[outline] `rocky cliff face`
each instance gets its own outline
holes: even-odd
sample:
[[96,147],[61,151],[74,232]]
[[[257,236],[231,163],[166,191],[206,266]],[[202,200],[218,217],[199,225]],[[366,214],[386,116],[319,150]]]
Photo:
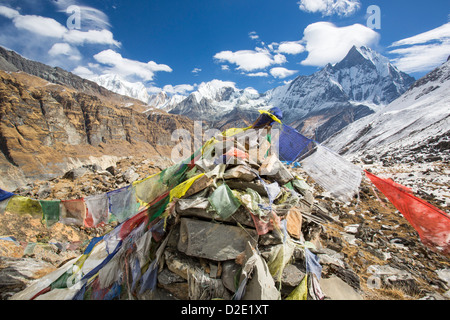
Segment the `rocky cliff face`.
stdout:
[[[334,65],[329,64],[317,72],[307,76],[299,76],[290,83],[273,89],[261,94],[252,88],[240,89],[236,88],[234,83],[217,80],[201,84],[197,90],[186,97],[178,97],[172,100],[163,95],[153,96],[153,100],[160,102],[151,104],[172,114],[180,114],[195,119],[205,120],[212,126],[219,129],[225,129],[231,126],[241,126],[246,122],[253,122],[258,115],[257,109],[267,109],[271,106],[281,108],[284,114],[283,121],[299,130],[302,134],[319,142],[323,141],[349,124],[359,119],[369,115],[396,99],[402,94],[414,83],[415,79],[395,68],[387,58],[366,47],[353,47],[342,61]],[[235,117],[238,113],[241,117]]]
[[37,179],[47,179],[60,175],[69,169],[85,164],[97,164],[104,168],[114,163],[120,158],[135,155],[144,155],[148,157],[170,157],[170,152],[175,143],[171,141],[171,132],[178,128],[193,130],[193,122],[185,117],[167,114],[161,111],[147,116],[139,111],[139,104],[135,105],[129,102],[124,105],[122,97],[108,92],[104,96],[97,94],[89,94],[82,90],[78,90],[68,86],[57,85],[22,72],[17,73],[0,71],[0,170],[2,174],[0,181],[0,188],[11,190]]
[[29,60],[16,53],[17,52],[7,50],[0,46],[0,69],[9,72],[23,72],[43,79],[51,83],[62,85],[87,94],[99,97],[104,100],[106,99],[111,100],[120,105],[132,105],[135,110],[142,111],[148,109],[147,105],[143,102],[139,100],[113,92],[103,87],[92,81],[87,80],[58,67],[51,67],[36,61]]

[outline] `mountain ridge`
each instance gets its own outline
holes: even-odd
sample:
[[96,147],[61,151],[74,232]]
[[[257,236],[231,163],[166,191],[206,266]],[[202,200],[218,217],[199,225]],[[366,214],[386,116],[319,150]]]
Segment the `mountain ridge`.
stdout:
[[4,47],[0,46],[0,69],[9,72],[23,72],[43,79],[51,83],[67,86],[90,95],[93,95],[112,100],[119,104],[124,105],[132,106],[138,111],[142,111],[147,109],[146,104],[138,99],[116,93],[88,79],[83,78],[77,75],[58,67],[52,67],[37,61],[30,60],[20,55],[14,51],[5,49]]
[[156,108],[161,108],[170,113],[184,115],[194,119],[210,121],[212,126],[219,126],[224,123],[231,125],[226,119],[232,112],[235,107],[248,123],[259,108],[279,107],[283,111],[285,122],[299,130],[303,134],[318,141],[323,141],[350,123],[374,112],[397,98],[414,83],[415,79],[400,71],[390,63],[389,59],[366,47],[357,48],[354,45],[343,60],[333,65],[329,64],[320,70],[308,76],[299,76],[286,85],[274,88],[263,93],[259,93],[253,88],[238,89],[234,83],[218,80],[201,84],[196,91],[183,98],[177,96],[176,101],[166,95],[167,99],[151,105]]
[[[60,176],[70,169],[85,165],[97,165],[104,169],[122,158],[137,156],[144,156],[148,159],[156,159],[162,163],[171,164],[171,152],[176,143],[171,140],[172,132],[177,129],[185,129],[193,133],[193,121],[183,116],[169,114],[161,110],[151,110],[150,114],[143,113],[149,107],[142,102],[112,92],[95,84],[67,72],[59,73],[50,81],[23,71],[17,68],[22,66],[24,70],[30,70],[37,74],[52,75],[57,69],[28,60],[15,53],[15,64],[9,63],[7,72],[0,70],[0,170],[2,174],[0,178],[0,189],[12,190],[37,180],[47,180]],[[5,67],[6,59],[0,60],[1,67]],[[77,85],[85,85],[84,90],[76,89]]]
[[450,159],[449,151],[450,127],[450,98],[448,94],[450,90],[450,60],[443,64],[415,82],[403,95],[375,113],[351,124],[328,139],[323,143],[341,154],[350,156],[363,157],[367,156],[386,159],[394,157],[401,161],[426,161],[427,157],[431,159],[444,158]]

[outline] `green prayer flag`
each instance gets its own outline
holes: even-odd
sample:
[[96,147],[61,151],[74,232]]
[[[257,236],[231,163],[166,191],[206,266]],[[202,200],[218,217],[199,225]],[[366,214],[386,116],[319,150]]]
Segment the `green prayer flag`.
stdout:
[[60,213],[60,200],[50,201],[44,200],[40,200],[42,201],[39,201],[42,208],[43,214],[43,219],[45,222],[47,227],[50,227],[59,221]]

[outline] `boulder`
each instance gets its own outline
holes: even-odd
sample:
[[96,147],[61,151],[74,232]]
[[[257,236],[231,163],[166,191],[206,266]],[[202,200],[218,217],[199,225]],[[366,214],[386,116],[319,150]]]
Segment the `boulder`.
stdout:
[[65,179],[72,180],[72,181],[77,179],[81,177],[89,171],[89,169],[85,167],[78,167],[80,168],[75,168],[70,170],[64,174],[62,178]]
[[224,261],[234,259],[244,250],[247,242],[257,243],[258,236],[255,230],[245,229],[235,226],[216,223],[185,218],[181,218],[180,235],[178,243],[178,250],[190,256],[218,261]]
[[240,280],[240,285],[246,282],[245,294],[243,295],[242,300],[280,300],[281,295],[275,285],[275,281],[271,275],[266,262],[256,251],[248,241],[245,251],[245,259],[243,265],[243,269]]
[[240,166],[233,167],[225,171],[223,178],[227,180],[228,179],[238,179],[242,181],[246,181],[248,182],[252,181],[257,178],[257,175],[253,172],[251,171],[249,167],[242,165],[238,165]]
[[273,154],[265,159],[261,166],[259,170],[260,175],[268,177],[272,180],[277,181],[280,185],[284,185],[294,179],[294,177],[291,173],[282,163],[275,154]]
[[55,270],[56,268],[48,262],[35,260],[30,258],[12,258],[0,257],[0,300],[5,300],[17,293],[25,289],[32,281],[41,277]]
[[362,296],[357,292],[349,285],[339,278],[335,276],[333,276],[327,279],[322,278],[319,282],[322,290],[326,298],[333,300],[363,300]]

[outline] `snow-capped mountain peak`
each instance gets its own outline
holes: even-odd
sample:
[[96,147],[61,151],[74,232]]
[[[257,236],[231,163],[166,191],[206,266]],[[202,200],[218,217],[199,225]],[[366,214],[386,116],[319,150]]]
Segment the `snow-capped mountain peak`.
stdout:
[[450,136],[450,95],[450,61],[448,61],[416,82],[410,89],[397,99],[377,112],[351,124],[324,142],[329,147],[343,154],[350,154],[360,156],[364,154],[379,157],[398,157],[411,160],[413,158],[418,161],[421,156],[420,151],[435,155],[439,153],[434,150],[434,146],[440,148],[446,145]]
[[225,93],[231,93],[237,90],[234,82],[219,80],[215,79],[208,82],[204,82],[200,84],[197,91],[193,93],[198,103],[203,99],[215,100],[219,100],[223,99],[222,95]]
[[149,103],[150,96],[148,93],[146,88],[143,83],[139,82],[134,83],[127,81],[118,75],[116,74],[105,74],[97,77],[92,78],[91,80],[111,91],[116,93],[137,99],[145,103]]

